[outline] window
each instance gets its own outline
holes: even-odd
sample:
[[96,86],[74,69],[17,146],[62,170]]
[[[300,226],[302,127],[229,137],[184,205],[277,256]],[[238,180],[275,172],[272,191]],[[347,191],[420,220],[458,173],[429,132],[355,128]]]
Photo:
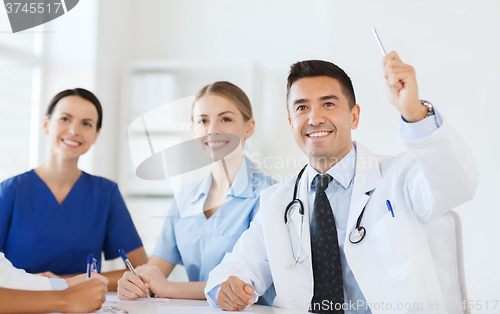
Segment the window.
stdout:
[[41,36],[35,32],[27,32],[23,34],[11,34],[8,19],[1,19],[0,24],[0,181],[28,170],[36,162],[38,130],[39,126],[39,106],[40,60],[37,56],[40,51]]

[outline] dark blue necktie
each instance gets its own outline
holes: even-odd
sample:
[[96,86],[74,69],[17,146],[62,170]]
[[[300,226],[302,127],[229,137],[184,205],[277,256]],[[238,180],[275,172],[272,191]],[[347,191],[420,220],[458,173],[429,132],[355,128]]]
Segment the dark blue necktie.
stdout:
[[329,174],[324,175],[317,175],[314,179],[316,190],[310,227],[311,242],[312,262],[314,284],[313,297],[311,301],[311,310],[315,313],[344,313],[342,306],[344,302],[342,268],[336,227],[334,218],[330,204],[325,191],[329,184],[333,179]]

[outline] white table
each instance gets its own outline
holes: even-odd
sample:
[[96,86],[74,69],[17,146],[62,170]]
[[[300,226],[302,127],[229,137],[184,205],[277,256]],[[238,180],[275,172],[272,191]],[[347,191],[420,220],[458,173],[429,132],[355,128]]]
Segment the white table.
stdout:
[[[158,314],[162,313],[181,314],[208,314],[212,313],[217,314],[226,314],[232,312],[226,312],[219,309],[212,308],[205,300],[188,300],[170,299],[167,301],[163,301],[142,299],[137,301],[112,301],[107,301],[103,304],[103,308],[108,306],[117,307],[121,309],[127,310],[129,314]],[[240,312],[245,313],[299,313],[300,311],[287,310],[278,308],[258,305],[253,305]],[[116,298],[116,292],[111,292],[107,294],[108,299]]]

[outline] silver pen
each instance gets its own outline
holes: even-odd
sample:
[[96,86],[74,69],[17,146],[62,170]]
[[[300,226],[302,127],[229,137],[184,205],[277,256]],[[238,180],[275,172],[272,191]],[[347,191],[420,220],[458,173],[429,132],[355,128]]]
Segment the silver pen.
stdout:
[[[129,260],[125,253],[123,249],[119,249],[119,253],[121,257],[129,269],[135,276],[139,277],[136,272]],[[150,296],[148,292],[146,292],[147,299],[148,298],[150,298]]]
[[372,26],[372,30],[379,46],[382,52],[383,56],[386,56],[387,54],[383,46],[379,37],[375,28],[373,27]]

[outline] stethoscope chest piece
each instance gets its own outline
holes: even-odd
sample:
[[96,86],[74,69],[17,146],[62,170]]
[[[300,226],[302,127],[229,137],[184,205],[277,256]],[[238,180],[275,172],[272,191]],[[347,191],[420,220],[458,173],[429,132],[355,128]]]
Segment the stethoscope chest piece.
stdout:
[[356,244],[362,241],[364,238],[366,234],[366,231],[364,227],[357,227],[359,228],[354,228],[351,232],[349,236],[349,240],[352,244]]
[[[366,230],[365,228],[361,226],[361,221],[364,214],[364,212],[366,208],[366,203],[363,209],[358,217],[355,228],[353,229],[349,235],[349,241],[353,244],[357,244],[359,243],[365,238],[366,234]],[[369,192],[366,192],[366,195],[369,195]]]

